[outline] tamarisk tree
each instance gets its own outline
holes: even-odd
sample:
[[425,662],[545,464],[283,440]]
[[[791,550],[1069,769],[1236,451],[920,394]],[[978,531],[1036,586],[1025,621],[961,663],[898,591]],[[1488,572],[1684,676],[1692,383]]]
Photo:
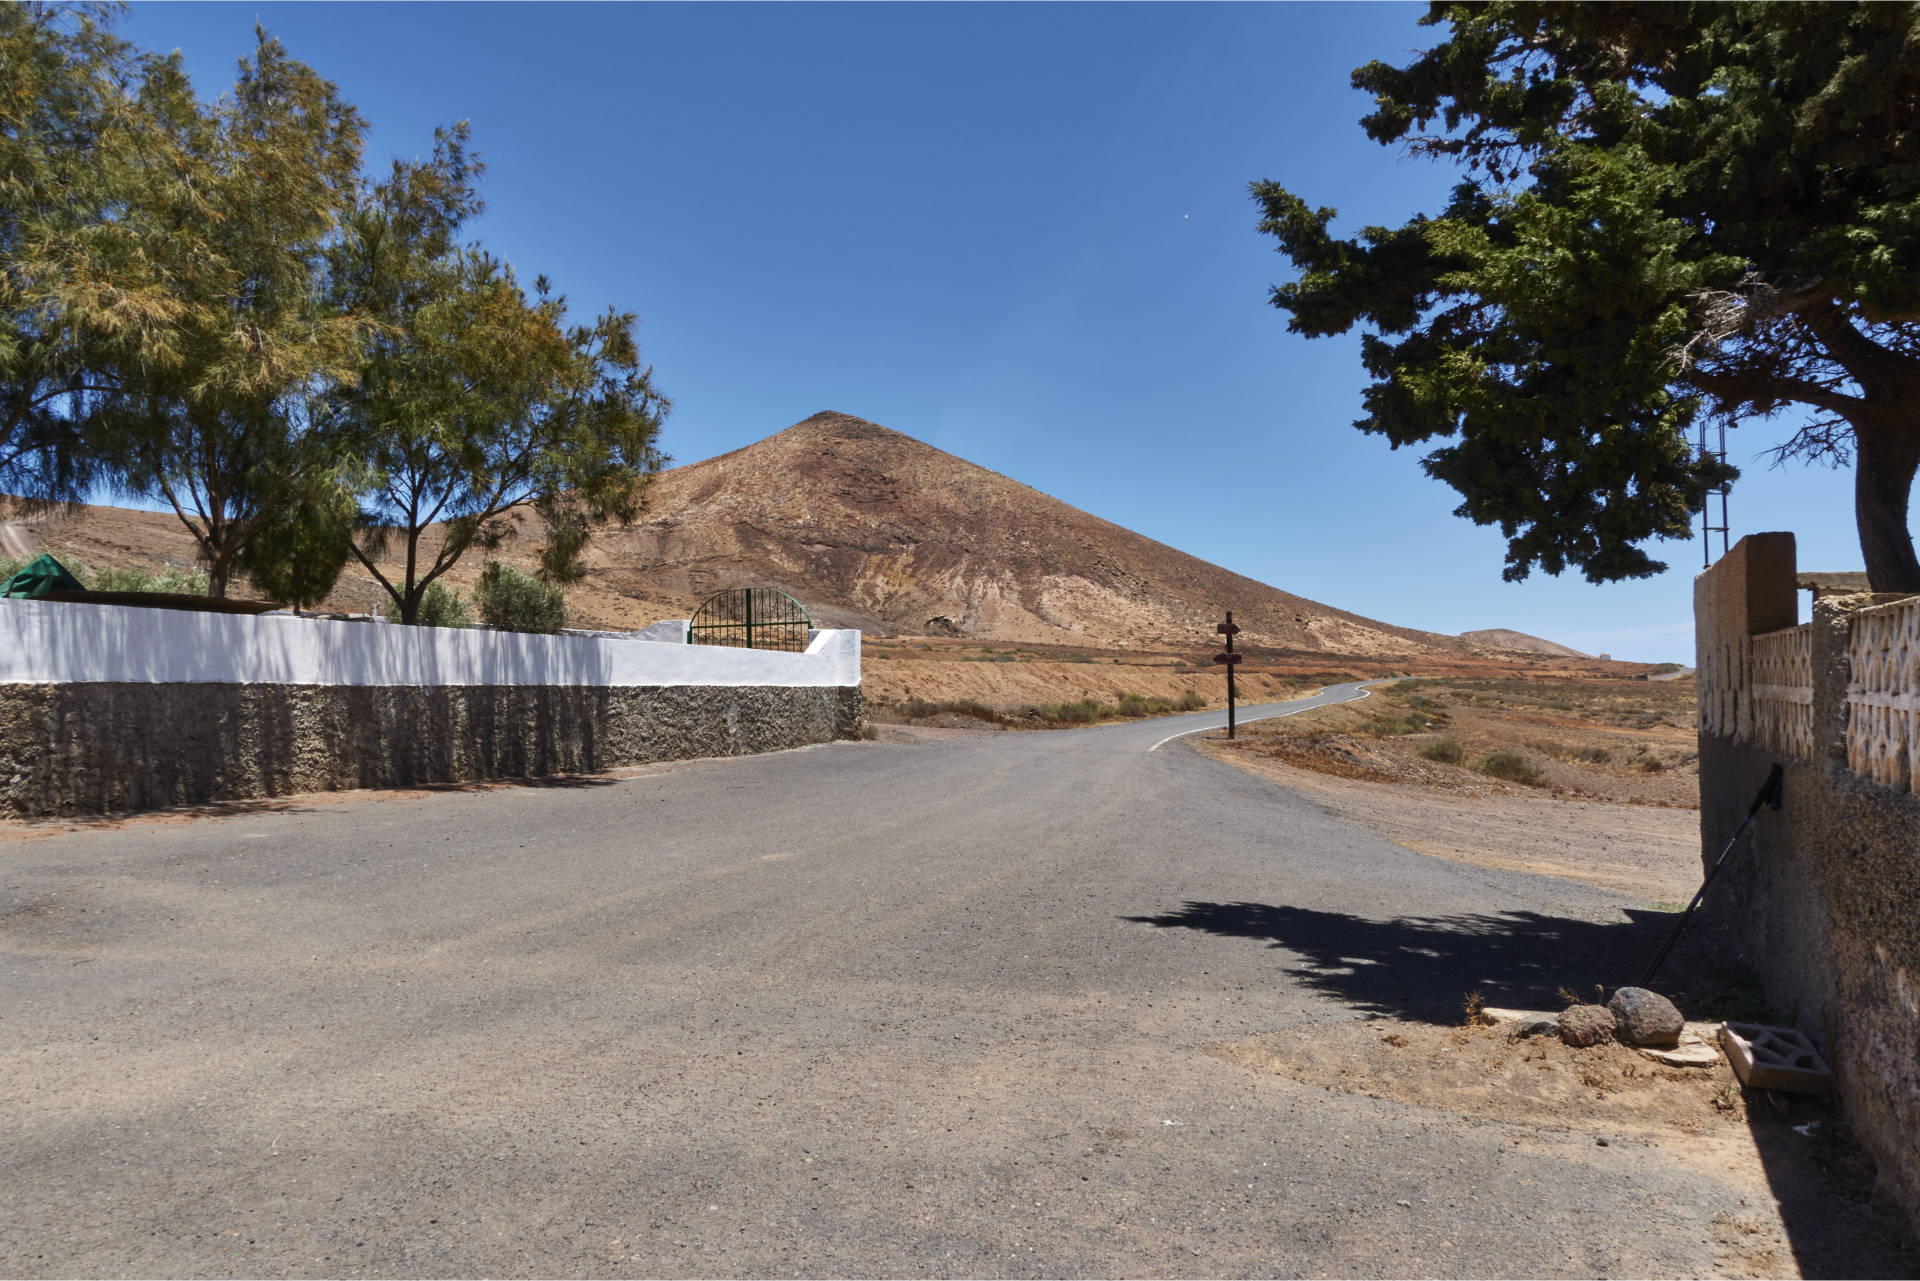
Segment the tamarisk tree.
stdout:
[[462,223],[481,208],[473,185],[480,170],[463,125],[439,133],[431,160],[396,163],[387,179],[366,190],[329,262],[334,307],[369,322],[356,369],[320,410],[330,434],[348,441],[370,471],[353,555],[387,592],[401,621],[416,624],[429,591],[470,549],[494,549],[513,532],[512,513],[522,508],[539,512],[552,530],[547,567],[554,582],[575,576],[592,521],[634,518],[647,480],[665,462],[655,443],[668,406],[639,356],[634,315],[610,311],[589,325],[568,324],[566,303],[540,278],[529,297],[505,263],[457,240]]
[[0,4],[0,492],[39,500],[83,497],[93,474],[85,421],[102,397],[118,387],[114,368],[132,361],[166,364],[169,329],[183,311],[124,220],[158,129],[142,95],[149,72],[164,80],[175,72],[171,64],[138,54],[101,24],[109,14],[53,5]]
[[1872,588],[1920,592],[1908,507],[1920,455],[1920,7],[1907,4],[1434,4],[1424,22],[1449,26],[1448,38],[1402,68],[1374,61],[1352,75],[1376,106],[1361,122],[1372,140],[1459,165],[1464,176],[1439,212],[1341,239],[1328,229],[1336,214],[1269,180],[1251,185],[1269,233],[1302,274],[1270,294],[1294,332],[1317,337],[1363,328],[1362,359],[1372,379],[1358,426],[1400,445],[1439,442],[1423,465],[1465,497],[1457,514],[1503,529],[1508,580],[1576,566],[1593,582],[1648,575],[1663,569],[1639,544],[1686,535],[1707,490],[1735,473],[1690,451],[1688,431],[1703,419],[1736,423],[1789,410],[1800,424],[1775,454],[1855,466],[1855,522]]
[[101,447],[127,490],[166,502],[192,533],[209,574],[211,595],[222,596],[239,559],[264,523],[338,465],[334,445],[316,432],[305,414],[313,391],[351,377],[360,319],[326,308],[320,261],[354,195],[364,123],[332,84],[289,56],[276,39],[257,29],[257,52],[242,64],[233,91],[213,104],[201,104],[174,63],[168,75],[150,75],[146,96],[161,127],[148,156],[143,189],[129,206],[124,222],[167,285],[177,310],[167,327],[165,361],[140,357],[118,365],[117,392],[92,419]]

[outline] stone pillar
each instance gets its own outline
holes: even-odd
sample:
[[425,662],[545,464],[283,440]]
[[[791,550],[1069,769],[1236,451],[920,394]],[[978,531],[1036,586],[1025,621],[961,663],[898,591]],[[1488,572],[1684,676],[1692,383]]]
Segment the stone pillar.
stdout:
[[1700,734],[1744,741],[1752,734],[1752,715],[1748,687],[1752,636],[1791,627],[1797,623],[1795,538],[1791,532],[1769,532],[1745,536],[1695,581],[1696,660]]

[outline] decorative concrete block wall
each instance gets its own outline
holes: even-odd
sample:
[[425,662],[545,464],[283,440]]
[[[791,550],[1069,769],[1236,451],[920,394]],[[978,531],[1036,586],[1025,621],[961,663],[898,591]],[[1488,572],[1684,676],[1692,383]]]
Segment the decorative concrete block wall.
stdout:
[[0,600],[0,812],[22,815],[93,813],[344,788],[402,786],[586,772],[642,762],[778,750],[853,735],[861,718],[859,632],[817,631],[802,654],[601,636],[549,636],[30,601]]
[[1771,533],[1745,538],[1695,582],[1703,861],[1709,866],[1731,838],[1774,762],[1785,766],[1784,809],[1759,813],[1749,829],[1751,845],[1732,856],[1707,901],[1710,913],[1733,924],[1775,1010],[1821,1043],[1859,1137],[1876,1156],[1886,1188],[1920,1225],[1920,797],[1916,797],[1916,706],[1920,706],[1920,598],[1821,593],[1809,623],[1795,624],[1795,547],[1791,534]]

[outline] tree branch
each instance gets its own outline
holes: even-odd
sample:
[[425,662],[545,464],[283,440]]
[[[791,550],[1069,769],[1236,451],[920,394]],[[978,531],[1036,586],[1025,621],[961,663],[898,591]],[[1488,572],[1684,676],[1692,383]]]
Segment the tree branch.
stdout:
[[1759,373],[1711,372],[1696,367],[1687,370],[1686,379],[1727,404],[1762,403],[1775,400],[1789,400],[1811,405],[1845,417],[1859,412],[1865,405],[1861,398],[1844,394],[1807,380]]

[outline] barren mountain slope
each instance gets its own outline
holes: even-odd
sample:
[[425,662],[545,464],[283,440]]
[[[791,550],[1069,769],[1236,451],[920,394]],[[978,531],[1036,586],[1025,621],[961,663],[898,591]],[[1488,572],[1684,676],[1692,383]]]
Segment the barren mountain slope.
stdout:
[[842,413],[820,413],[755,445],[661,475],[642,523],[595,537],[591,585],[641,596],[695,598],[721,586],[757,581],[783,586],[808,605],[881,631],[992,637],[1004,640],[1128,645],[1207,634],[1227,607],[1246,630],[1244,642],[1313,651],[1371,654],[1460,649],[1456,639],[1379,623],[1286,593],[1182,553],[887,428]]
[[[746,584],[780,585],[803,602],[820,623],[883,634],[944,635],[1103,647],[1205,643],[1224,609],[1234,609],[1243,645],[1370,657],[1473,652],[1464,640],[1376,622],[1281,591],[1172,549],[897,432],[849,415],[823,412],[747,448],[660,474],[640,522],[597,530],[587,553],[587,580],[568,590],[575,625],[625,628],[686,614],[715,589]],[[12,556],[48,549],[96,567],[192,566],[195,547],[172,514],[91,507],[0,520],[0,538]],[[377,608],[383,596],[363,570],[350,564],[327,605],[350,610]],[[516,512],[520,532],[499,553],[511,563],[531,568],[544,531],[532,513]],[[456,589],[469,589],[486,557],[474,551],[447,578]]]
[[1587,658],[1591,656],[1558,643],[1508,629],[1485,629],[1460,633],[1460,639],[1473,645],[1515,651],[1544,654],[1556,657]]

